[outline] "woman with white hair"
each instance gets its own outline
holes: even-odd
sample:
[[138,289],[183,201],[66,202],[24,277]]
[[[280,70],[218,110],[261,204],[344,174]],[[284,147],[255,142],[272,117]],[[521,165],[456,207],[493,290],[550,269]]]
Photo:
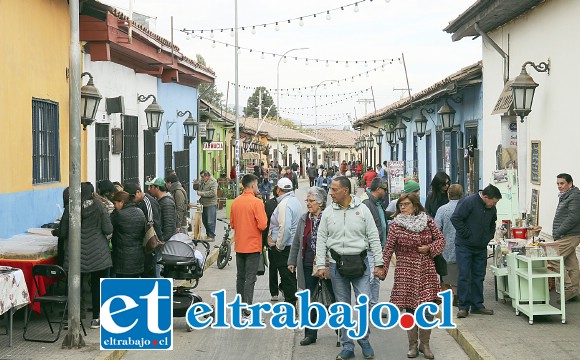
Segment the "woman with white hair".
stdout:
[[[326,285],[331,289],[331,284],[329,280],[320,279],[313,275],[317,272],[315,257],[316,253],[316,244],[318,228],[323,211],[326,205],[327,193],[323,188],[317,187],[310,187],[307,192],[306,200],[308,212],[302,215],[299,220],[296,232],[290,252],[288,260],[288,269],[292,272],[297,271],[297,278],[298,288],[303,289],[307,289],[314,292],[319,281],[326,281]],[[299,342],[303,346],[309,345],[316,342],[317,336],[317,329],[305,328],[305,338]],[[316,312],[312,311],[310,315],[313,323],[316,321]]]

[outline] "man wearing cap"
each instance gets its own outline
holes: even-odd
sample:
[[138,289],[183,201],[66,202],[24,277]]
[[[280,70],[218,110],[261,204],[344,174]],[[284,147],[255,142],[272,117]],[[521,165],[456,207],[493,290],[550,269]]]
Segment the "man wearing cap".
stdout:
[[287,266],[290,250],[296,231],[300,217],[303,211],[302,206],[294,194],[292,182],[287,178],[281,178],[277,184],[278,188],[277,191],[278,195],[277,199],[278,205],[271,216],[270,223],[270,229],[268,237],[268,244],[273,254],[273,261],[270,265],[277,269],[281,279],[280,287],[284,294],[285,301],[294,304],[296,303],[297,280],[295,274],[289,270]]
[[160,208],[161,216],[162,238],[159,240],[165,241],[169,240],[176,232],[177,227],[176,224],[176,206],[173,197],[168,193],[164,179],[158,177],[149,182],[144,182],[148,187],[149,193],[158,201]]
[[200,173],[201,179],[200,181],[196,180],[193,183],[193,188],[197,191],[197,195],[200,196],[199,204],[203,205],[202,221],[206,231],[207,238],[212,240],[215,239],[215,234],[216,218],[217,214],[216,210],[217,204],[217,191],[218,185],[216,179],[212,177],[208,170],[202,170]]
[[[159,239],[162,239],[162,229],[160,212],[161,212],[159,204],[157,200],[149,194],[142,191],[140,185],[137,183],[124,183],[124,189],[129,195],[134,197],[134,201],[139,208],[143,211],[148,223],[153,222],[153,227]],[[145,255],[144,271],[142,275],[143,278],[156,278],[156,253]]]
[[[418,197],[420,192],[420,187],[418,183],[413,180],[407,180],[404,185],[404,193],[408,194],[411,193],[415,193]],[[389,218],[395,213],[396,209],[396,207],[397,199],[395,199],[390,202],[385,210],[386,214]]]
[[187,193],[183,187],[176,174],[174,173],[165,177],[165,180],[168,191],[170,192],[174,199],[176,207],[176,215],[177,231],[187,234],[188,232],[187,216],[189,204]]

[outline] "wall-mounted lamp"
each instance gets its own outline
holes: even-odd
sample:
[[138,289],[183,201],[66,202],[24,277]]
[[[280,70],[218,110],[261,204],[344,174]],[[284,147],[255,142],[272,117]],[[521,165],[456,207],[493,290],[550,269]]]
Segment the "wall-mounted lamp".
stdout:
[[286,154],[288,150],[288,145],[286,144],[282,144],[282,146],[284,154]]
[[160,126],[162,119],[164,111],[161,107],[156,101],[156,97],[151,94],[147,96],[141,95],[138,96],[138,102],[144,102],[153,97],[153,102],[144,110],[146,115],[149,130],[155,133],[159,131]]
[[184,128],[184,133],[185,137],[189,140],[190,143],[196,138],[197,134],[198,123],[194,119],[191,112],[188,110],[184,112],[180,111],[177,111],[177,115],[178,117],[182,117],[186,115],[187,114],[189,115],[183,124]]
[[446,98],[445,102],[438,111],[439,116],[441,120],[442,126],[442,130],[445,131],[450,131],[453,129],[455,116],[456,112],[455,109],[448,104],[448,100]]
[[390,120],[386,122],[384,127],[385,131],[385,137],[388,144],[392,147],[394,146],[396,140],[395,135],[395,126],[394,119],[390,119]]
[[367,141],[366,139],[367,143],[367,147],[370,149],[372,149],[374,145],[374,141],[372,131],[368,136]]
[[428,121],[427,116],[423,115],[423,111],[425,111],[429,114],[434,113],[434,109],[430,108],[424,109],[426,108],[421,108],[419,114],[414,120],[415,121],[416,129],[417,136],[421,139],[425,134]]
[[98,108],[99,103],[102,97],[98,89],[94,86],[93,79],[92,75],[88,72],[81,73],[81,78],[86,75],[90,76],[87,84],[81,87],[81,123],[83,126],[83,130],[86,130],[86,127],[92,124],[95,120],[96,112]]
[[379,148],[381,147],[383,139],[383,134],[381,130],[382,129],[379,129],[376,134],[374,134],[376,142]]
[[531,65],[538,72],[549,72],[550,68],[550,60],[547,62],[540,62],[537,66],[535,63],[528,61],[523,64],[521,72],[515,79],[511,85],[513,96],[513,109],[517,116],[520,116],[521,122],[523,122],[525,117],[531,112],[531,108],[535,91],[535,89],[538,85],[528,73],[525,69],[527,65]]
[[406,129],[407,129],[406,125],[404,125],[402,120],[401,119],[397,125],[396,124],[395,131],[398,140],[402,141],[401,142],[405,140],[406,136]]

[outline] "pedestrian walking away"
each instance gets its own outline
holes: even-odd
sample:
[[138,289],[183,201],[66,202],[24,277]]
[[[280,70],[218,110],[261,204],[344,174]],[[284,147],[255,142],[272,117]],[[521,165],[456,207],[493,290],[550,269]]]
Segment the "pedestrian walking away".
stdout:
[[[437,294],[440,290],[440,283],[433,258],[437,255],[442,253],[445,245],[445,239],[433,220],[425,211],[417,195],[411,193],[401,195],[397,201],[397,209],[394,215],[394,220],[390,227],[385,247],[383,251],[383,260],[385,264],[389,264],[392,254],[396,255],[397,263],[394,276],[394,284],[391,293],[390,302],[406,312],[413,314],[419,305],[426,302],[432,302],[439,303]],[[430,348],[430,340],[431,330],[418,329],[416,325],[407,331],[409,347],[407,357],[412,358],[417,357],[418,351],[422,352],[427,359],[433,359],[434,356]],[[427,318],[430,322],[434,316],[427,314]],[[389,267],[384,267],[385,273]]]
[[498,188],[489,184],[485,189],[460,201],[451,217],[451,222],[456,230],[455,244],[456,248],[456,258],[458,271],[457,290],[459,310],[457,314],[458,319],[467,317],[469,313],[488,315],[493,315],[493,310],[484,307],[483,288],[487,262],[487,247],[490,240],[494,237],[497,214],[496,204],[503,198]]
[[[252,174],[246,174],[242,178],[243,193],[232,202],[230,216],[230,224],[235,233],[236,239],[234,247],[236,254],[236,265],[237,269],[236,282],[236,292],[242,297],[242,301],[247,304],[253,304],[254,289],[257,277],[259,258],[262,254],[262,231],[266,229],[267,225],[267,220],[263,201],[256,197],[258,194],[258,178]],[[250,317],[250,311],[243,308],[242,313],[245,318]]]
[[[357,299],[361,293],[370,297],[370,284],[369,279],[371,274],[380,276],[384,273],[379,234],[370,210],[366,207],[358,197],[350,195],[350,182],[348,178],[339,176],[333,180],[329,194],[334,202],[324,210],[317,233],[316,252],[317,277],[326,278],[324,267],[327,253],[331,254],[329,272],[332,283],[336,301],[350,303],[352,288]],[[337,355],[336,360],[350,359],[355,357],[354,340],[348,337],[347,331],[341,331],[340,340],[343,350]],[[369,341],[370,328],[365,335],[357,341],[361,347],[365,360],[374,358],[374,351]],[[372,270],[368,265],[367,253],[369,249],[374,253],[375,266]],[[352,264],[347,267],[356,271],[350,272],[339,265],[347,261]]]
[[558,198],[558,203],[553,223],[553,228],[552,233],[554,240],[558,242],[560,255],[563,256],[565,269],[565,301],[570,301],[578,296],[580,276],[580,271],[576,253],[576,249],[580,242],[580,190],[574,185],[571,175],[564,173],[557,175],[557,186],[559,191]]
[[268,238],[268,244],[273,256],[273,261],[270,266],[276,268],[280,276],[281,282],[280,287],[284,295],[285,301],[296,305],[296,295],[297,288],[296,275],[288,269],[288,260],[292,243],[295,236],[299,220],[302,213],[302,207],[295,195],[291,181],[283,177],[278,183],[277,188],[278,195],[277,199],[278,205],[272,214],[270,220],[270,226]]
[[[266,229],[262,233],[262,242],[263,246],[267,247],[268,251],[268,256],[269,264],[273,263],[275,255],[275,249],[270,249],[268,245],[268,237],[270,225],[270,220],[272,215],[274,211],[278,205],[277,199],[278,195],[277,186],[274,186],[273,191],[273,198],[269,199],[265,204],[265,210],[267,218],[267,225]],[[269,289],[271,297],[271,301],[277,301],[279,300],[278,296],[280,291],[279,289],[278,274],[277,268],[272,265],[268,266],[269,284]]]

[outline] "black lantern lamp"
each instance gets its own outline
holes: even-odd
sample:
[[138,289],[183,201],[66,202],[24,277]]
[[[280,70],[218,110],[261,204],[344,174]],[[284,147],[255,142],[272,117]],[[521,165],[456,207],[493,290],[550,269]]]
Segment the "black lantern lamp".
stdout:
[[425,135],[428,121],[426,117],[421,113],[414,119],[416,127],[416,132],[418,137],[421,138]]
[[395,131],[393,127],[389,127],[389,128],[385,130],[385,135],[387,143],[392,147],[394,145],[395,141]]
[[86,130],[86,127],[90,125],[94,122],[99,103],[102,97],[98,89],[94,86],[92,74],[85,72],[81,74],[81,78],[86,75],[90,76],[87,84],[81,87],[81,123],[83,126],[83,130]]
[[456,112],[455,109],[448,104],[448,100],[446,98],[445,102],[438,111],[438,113],[440,117],[442,125],[442,130],[445,131],[450,131],[453,129],[455,117]]
[[372,149],[374,145],[374,141],[372,132],[371,132],[368,137],[367,141],[367,145],[369,149]]
[[250,147],[251,140],[248,138],[246,138],[243,143],[243,147],[245,151],[249,151]]
[[513,109],[518,117],[519,115],[522,123],[525,117],[531,112],[531,108],[535,91],[535,89],[538,85],[528,73],[525,68],[527,65],[531,65],[538,72],[549,72],[550,64],[545,62],[540,62],[537,66],[534,62],[527,61],[522,66],[521,74],[517,76],[511,85],[513,97]]
[[401,119],[395,128],[395,132],[397,137],[400,141],[404,141],[406,137],[406,129],[408,128],[403,123]]
[[212,142],[215,133],[215,129],[211,123],[209,121],[206,128],[206,136],[205,138],[207,142]]
[[189,114],[189,115],[183,124],[184,128],[184,134],[187,139],[191,142],[192,141],[196,138],[197,134],[198,122],[193,119],[192,114],[192,113],[188,110],[184,112],[178,111],[176,116],[181,117],[187,115],[185,114]]
[[378,146],[379,147],[381,147],[383,139],[383,134],[380,128],[375,135],[375,139]]
[[162,118],[164,111],[161,107],[156,101],[156,97],[152,94],[147,96],[141,95],[138,96],[138,102],[144,102],[153,97],[153,102],[144,110],[146,115],[149,130],[155,133],[159,131],[160,126]]

